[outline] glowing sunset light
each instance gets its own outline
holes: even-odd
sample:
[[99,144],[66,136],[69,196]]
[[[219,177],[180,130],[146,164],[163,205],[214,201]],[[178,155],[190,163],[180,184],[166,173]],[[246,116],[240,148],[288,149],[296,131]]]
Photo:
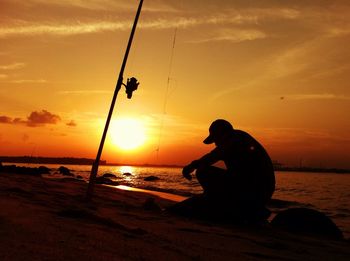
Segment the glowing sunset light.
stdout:
[[121,166],[120,169],[120,173],[122,174],[127,173],[134,174],[134,168],[131,166]]
[[[117,98],[115,119],[111,122],[102,156],[108,162],[183,165],[214,148],[201,143],[207,135],[209,123],[218,118],[223,118],[231,122],[235,128],[247,131],[261,142],[275,161],[287,166],[302,166],[350,168],[350,126],[348,118],[350,111],[350,50],[348,46],[350,35],[350,1],[242,1],[222,0],[212,1],[194,0],[178,1],[145,1],[124,73],[124,83],[131,77],[136,77],[141,84],[130,100],[126,98],[124,87]],[[0,38],[2,45],[0,52],[0,156],[21,156],[80,157],[95,158],[132,24],[139,1],[112,0],[74,1],[0,0]]]
[[120,118],[122,119],[117,119],[112,122],[109,132],[110,138],[111,136],[112,143],[122,150],[127,150],[125,151],[133,150],[138,148],[144,144],[146,140],[146,135],[145,128],[141,121],[131,118]]

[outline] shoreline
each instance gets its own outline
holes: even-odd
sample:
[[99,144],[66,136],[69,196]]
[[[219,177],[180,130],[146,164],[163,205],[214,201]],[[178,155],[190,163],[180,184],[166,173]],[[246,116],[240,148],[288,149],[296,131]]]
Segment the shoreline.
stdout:
[[287,233],[270,227],[248,227],[226,224],[218,224],[171,215],[159,210],[173,204],[172,201],[142,192],[117,189],[102,185],[96,185],[93,199],[89,202],[85,201],[86,183],[69,179],[57,180],[46,179],[39,176],[0,173],[0,223],[1,235],[0,260],[41,260],[83,260],[165,260],[226,260],[234,258],[236,260],[256,260],[267,259],[290,260],[348,260],[350,253],[350,240],[339,241]]
[[[45,164],[54,165],[77,165],[92,166],[93,160],[85,158],[68,158],[64,157],[60,158],[33,157],[27,156],[12,157],[6,156],[0,156],[0,162],[8,164],[16,163],[41,165],[39,164],[47,165]],[[346,174],[350,174],[350,169],[329,167],[330,168],[310,167],[303,167],[283,166],[276,165],[274,169],[275,171],[284,172],[296,172],[319,173],[327,173]],[[126,166],[141,167],[164,168],[182,168],[182,165],[172,164],[139,164],[117,163],[107,163],[106,161],[102,161],[99,166]]]
[[149,195],[153,195],[161,198],[164,199],[176,202],[179,202],[184,200],[188,198],[188,197],[183,196],[166,192],[161,191],[151,190],[133,187],[122,185],[113,186],[109,185],[106,185],[106,186],[122,190],[138,192],[144,193]]

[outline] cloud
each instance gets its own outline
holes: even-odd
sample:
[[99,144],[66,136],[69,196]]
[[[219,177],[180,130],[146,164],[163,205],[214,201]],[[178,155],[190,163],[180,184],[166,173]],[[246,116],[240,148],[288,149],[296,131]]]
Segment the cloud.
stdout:
[[[24,22],[20,25],[9,26],[0,28],[0,38],[7,38],[17,36],[32,36],[41,35],[64,36],[87,34],[96,33],[122,31],[127,30],[131,28],[131,21],[120,21],[116,22],[104,21],[96,21],[94,22],[87,22],[83,23],[79,22],[72,22],[68,24],[46,23],[35,24]],[[246,20],[252,21],[253,18],[249,17],[243,18],[239,16],[235,18],[219,16],[214,16],[210,17],[197,18],[185,17],[176,17],[169,19],[162,19],[162,18],[146,21],[141,21],[138,28],[149,29],[155,29],[183,28],[187,28],[205,25],[234,24],[240,24],[243,20],[248,21]]]
[[4,115],[0,116],[0,123],[7,124],[24,124],[30,127],[35,127],[42,126],[48,124],[56,124],[62,119],[57,115],[53,114],[45,110],[41,110],[43,111],[34,111],[28,116],[26,120],[24,120],[21,118],[12,118]]
[[254,40],[267,38],[267,34],[261,31],[252,29],[244,29],[246,30],[240,29],[225,29],[220,31],[215,35],[214,36],[203,39],[192,41],[190,42],[196,43],[200,43],[218,41],[227,41],[235,43],[246,41],[250,41]]
[[286,99],[299,100],[350,100],[350,98],[349,96],[341,95],[337,95],[328,93],[325,93],[321,94],[300,94],[292,95],[285,97]]
[[55,124],[59,122],[62,119],[57,115],[53,114],[45,110],[43,110],[38,112],[36,111],[32,112],[27,118],[27,125],[33,127],[35,127],[39,125],[51,124]]
[[338,27],[333,26],[335,27],[328,28],[327,32],[329,37],[337,37],[348,36],[350,33],[350,25],[346,25],[348,26]]
[[24,79],[20,80],[13,80],[9,82],[17,84],[28,83],[47,83],[47,80],[41,79],[35,79],[37,80],[31,79]]
[[0,123],[2,123],[11,124],[12,122],[12,118],[11,118],[7,116],[0,116]]
[[[348,8],[346,4],[334,3],[326,1],[322,3],[300,3],[293,1],[289,1],[278,3],[274,1],[247,3],[243,1],[229,1],[225,0],[219,1],[176,1],[152,0],[143,5],[143,14],[138,27],[148,29],[187,28],[205,25],[251,25],[272,26],[276,29],[280,22],[287,22],[295,32],[301,24],[306,24],[308,28],[329,28],[330,35],[349,34],[349,27]],[[49,20],[31,21],[18,20],[18,17],[7,17],[6,25],[2,25],[0,29],[0,37],[4,38],[16,36],[33,36],[42,34],[64,36],[123,30],[130,29],[138,2],[131,1],[103,0],[54,0],[50,1],[40,0],[29,0],[22,2],[14,1],[35,14],[35,10],[45,5],[49,13],[45,16],[37,14],[37,19],[50,16]],[[55,21],[55,16],[62,18],[59,14],[61,9],[67,11],[75,20]],[[91,10],[98,14],[94,17],[109,17],[104,20],[86,21],[86,19],[92,19]],[[294,22],[293,26],[290,21]]]
[[79,95],[98,94],[111,94],[111,91],[103,90],[76,90],[74,91],[59,91],[58,94],[65,95],[73,95],[71,94]]
[[[0,65],[0,70],[7,71],[11,71],[20,69],[25,67],[26,65],[25,63],[21,63],[17,62],[18,63],[13,63],[5,65]],[[8,80],[5,82],[17,84],[28,83],[46,83],[47,81],[43,79],[19,79],[15,80]],[[0,79],[6,79],[10,77],[10,75],[2,73],[1,75],[0,73]]]
[[[240,25],[244,24],[257,25],[261,20],[274,19],[295,19],[299,16],[299,12],[295,9],[281,8],[252,9],[245,10],[230,10],[218,13],[211,14],[196,12],[184,12],[179,14],[174,11],[175,15],[165,15],[159,14],[156,19],[152,16],[147,16],[141,20],[138,26],[139,28],[160,30],[178,27],[179,28],[189,28],[208,25]],[[64,36],[86,34],[115,31],[122,31],[131,29],[132,21],[129,19],[120,21],[120,18],[116,21],[109,20],[88,21],[90,22],[72,21],[63,23],[58,21],[54,22],[41,21],[36,23],[20,20],[10,20],[9,25],[0,27],[0,38],[7,38],[17,36],[28,36],[43,35]],[[167,8],[162,7],[162,11]],[[77,4],[82,2],[76,1]]]
[[4,65],[0,65],[0,70],[13,70],[20,69],[26,66],[25,65],[24,63],[11,63],[13,64]]
[[20,118],[14,118],[12,121],[13,124],[27,124],[27,121]]
[[66,125],[72,127],[76,127],[77,125],[75,121],[73,120],[69,121],[71,122],[66,123]]
[[21,25],[9,26],[0,28],[0,38],[6,38],[14,36],[26,36],[45,35],[64,36],[84,34],[112,31],[125,30],[131,27],[130,21],[120,22],[115,22],[102,21],[96,22],[82,23],[78,22],[67,24],[50,23],[42,24],[35,24],[27,22],[21,22]]
[[84,9],[99,10],[106,10],[135,9],[137,4],[139,4],[137,2],[133,3],[134,2],[126,1],[104,0],[49,0],[51,1],[43,0],[29,0],[25,1],[28,3],[37,4],[53,5],[67,7],[75,7]]

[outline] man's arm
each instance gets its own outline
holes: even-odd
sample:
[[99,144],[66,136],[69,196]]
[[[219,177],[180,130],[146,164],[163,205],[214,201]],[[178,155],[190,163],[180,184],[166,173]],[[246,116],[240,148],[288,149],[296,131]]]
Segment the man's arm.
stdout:
[[189,164],[183,168],[182,173],[185,178],[189,180],[193,179],[192,178],[191,173],[195,170],[200,166],[199,160],[195,160],[193,161]]
[[202,167],[209,166],[215,163],[220,160],[219,157],[218,149],[216,147],[214,150],[209,153],[205,155],[199,159],[192,161],[191,163],[184,167],[182,173],[185,178],[189,180],[193,179],[192,178],[191,173],[195,170]]

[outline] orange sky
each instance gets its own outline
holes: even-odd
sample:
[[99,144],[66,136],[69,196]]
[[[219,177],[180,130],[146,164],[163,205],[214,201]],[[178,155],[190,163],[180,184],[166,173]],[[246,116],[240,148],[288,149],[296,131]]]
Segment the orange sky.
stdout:
[[[232,122],[234,127],[248,131],[264,145],[273,159],[288,165],[297,165],[350,168],[350,48],[350,2],[344,0],[326,1],[283,1],[179,0],[175,1],[145,0],[144,5],[124,76],[138,78],[140,85],[132,100],[127,100],[123,91],[119,94],[113,120],[120,118],[135,118],[146,128],[146,142],[139,150],[126,152],[118,149],[108,136],[102,158],[110,162],[184,164],[213,148],[201,143],[207,134],[208,125],[216,118],[224,118]],[[138,2],[127,0],[0,0],[0,155],[14,155],[95,157]],[[177,33],[169,84],[167,84],[175,27]],[[114,129],[109,135],[116,135]]]

